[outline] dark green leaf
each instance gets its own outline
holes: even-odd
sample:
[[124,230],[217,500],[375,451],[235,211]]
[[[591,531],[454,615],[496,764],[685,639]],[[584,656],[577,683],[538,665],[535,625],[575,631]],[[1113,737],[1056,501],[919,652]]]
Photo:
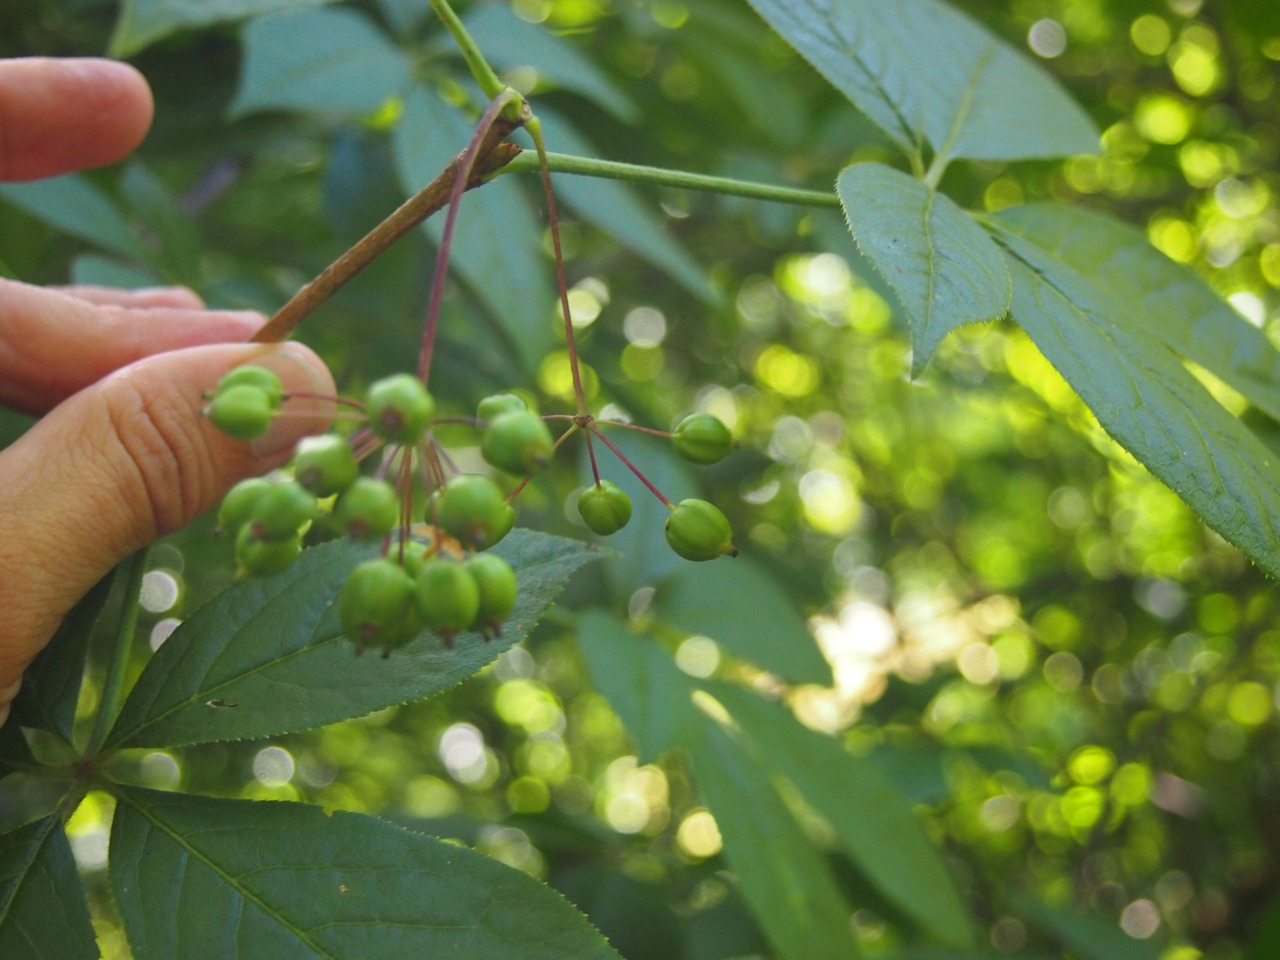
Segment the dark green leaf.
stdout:
[[105,194],[80,175],[73,174],[31,182],[0,185],[0,197],[48,224],[70,235],[134,259],[145,259],[145,251],[137,240],[129,223]]
[[913,375],[921,372],[940,341],[954,329],[969,323],[1000,319],[1008,309],[1012,285],[1000,251],[974,220],[949,199],[915,178],[878,163],[862,163],[844,169],[836,184],[849,227],[862,252],[894,290],[911,321],[913,336]]
[[1153,943],[1134,939],[1126,934],[1117,923],[1097,916],[1050,906],[1025,898],[1017,901],[1018,912],[1031,924],[1060,943],[1083,960],[1153,960],[1161,954],[1159,948]]
[[829,867],[801,829],[764,771],[734,739],[705,717],[703,735],[694,741],[692,753],[696,785],[714,816],[724,843],[724,857],[738,878],[742,894],[781,957],[791,960],[856,957],[858,953],[850,935],[850,910],[839,893]]
[[0,727],[0,780],[16,771],[15,765],[26,766],[35,764],[36,762],[19,724],[11,718]]
[[123,264],[116,259],[95,254],[85,254],[76,258],[71,264],[71,283],[77,284],[107,286],[123,289],[136,289],[158,285],[161,281],[153,273],[137,267]]
[[973,926],[954,882],[936,848],[930,843],[902,795],[871,761],[853,756],[832,738],[803,727],[789,711],[742,688],[716,683],[709,690],[732,713],[745,738],[756,743],[758,756],[789,779],[805,799],[834,829],[839,842],[869,880],[897,907],[944,942],[967,946],[973,942]]
[[0,957],[27,960],[74,960],[99,957],[83,888],[62,825],[61,816],[54,814],[0,836]]
[[272,578],[248,580],[223,592],[185,621],[150,660],[125,704],[107,742],[110,747],[162,746],[259,737],[314,727],[424,697],[450,687],[481,668],[526,635],[575,569],[599,555],[582,543],[517,529],[493,549],[517,570],[520,598],[500,637],[486,642],[477,634],[459,634],[451,650],[429,631],[386,660],[372,652],[356,658],[353,645],[343,637],[334,602],[351,568],[377,553],[378,547],[337,540],[305,551],[289,570]]
[[1041,68],[962,13],[938,0],[749,0],[754,8],[813,66],[908,153],[922,140],[947,157],[982,159],[1012,159],[1059,156],[1097,151],[1098,135],[1090,119]]
[[995,216],[1001,225],[1038,246],[1078,272],[1104,285],[1126,310],[1114,317],[1119,324],[1140,328],[1163,341],[1181,355],[1210,371],[1272,417],[1280,420],[1280,355],[1263,331],[1248,322],[1191,269],[1173,261],[1152,246],[1140,230],[1085,207],[1054,203],[1042,203],[1010,208]]
[[1055,256],[993,222],[997,240],[1007,248],[1014,285],[1011,313],[1052,365],[1078,393],[1110,435],[1188,503],[1208,524],[1272,575],[1280,577],[1280,500],[1275,456],[1240,421],[1225,410],[1167,348],[1146,331],[1118,318],[1127,312],[1098,284]]
[[586,611],[578,619],[578,640],[596,688],[604,695],[636,742],[642,762],[651,762],[668,749],[682,744],[687,736],[702,720],[690,700],[694,687],[690,680],[677,669],[669,653],[652,637],[635,633],[614,617],[601,611]]
[[244,60],[239,88],[231,107],[233,117],[264,109],[308,110],[321,112],[372,113],[390,97],[404,91],[411,81],[412,69],[408,58],[362,15],[350,9],[320,10],[302,9],[264,16],[250,22],[244,29]]
[[223,800],[126,788],[120,791],[112,829],[109,864],[112,887],[136,960],[208,960],[378,957],[382,960],[419,960],[426,957],[528,960],[618,960],[617,955],[578,912],[546,884],[469,849],[411,832],[368,816],[341,812],[328,816],[319,808],[299,804]]
[[734,655],[771,671],[794,683],[832,684],[831,667],[823,657],[803,619],[784,590],[764,571],[743,558],[723,558],[710,562],[685,565],[662,585],[655,599],[662,617],[685,631],[707,635],[719,642]]
[[324,4],[334,0],[125,0],[110,43],[109,55],[118,58],[128,57],[160,39],[178,31],[243,19],[261,14]]
[[[454,235],[450,265],[489,309],[500,330],[505,334],[526,371],[534,372],[555,341],[554,298],[550,284],[551,268],[540,253],[541,231],[517,185],[509,178],[500,178],[463,196]],[[447,105],[425,88],[417,87],[406,98],[403,115],[393,134],[393,147],[401,182],[407,192],[415,193],[434,178],[471,141],[472,127],[459,111]],[[427,233],[439,244],[445,221],[445,210],[426,223]]]

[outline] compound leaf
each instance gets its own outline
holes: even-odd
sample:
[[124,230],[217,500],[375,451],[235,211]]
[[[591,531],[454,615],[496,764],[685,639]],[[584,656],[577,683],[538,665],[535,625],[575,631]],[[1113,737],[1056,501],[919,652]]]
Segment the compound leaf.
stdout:
[[1097,151],[1098,134],[1090,119],[1056,82],[1033,62],[962,13],[937,0],[749,0],[754,9],[815,68],[909,154],[924,140],[945,157],[998,160],[1058,156]]
[[328,817],[320,808],[295,803],[225,800],[122,787],[113,822],[110,851],[110,883],[137,960],[272,957],[282,959],[368,957],[392,960],[447,956],[459,960],[501,957],[513,960],[620,960],[614,951],[575,908],[542,882],[464,847],[408,831],[369,816],[340,812]]
[[324,4],[335,0],[125,0],[108,49],[109,56],[120,58],[131,56],[151,44],[178,31],[238,20],[257,15]]
[[273,577],[247,580],[224,591],[186,620],[150,660],[124,705],[107,742],[110,747],[162,746],[261,737],[322,725],[435,694],[474,673],[527,634],[576,568],[599,556],[583,543],[517,529],[492,550],[515,568],[520,586],[519,600],[500,637],[489,641],[470,633],[458,635],[451,650],[429,631],[388,659],[371,652],[357,658],[339,623],[335,602],[352,567],[378,553],[378,546],[336,541],[305,550],[288,571]]
[[55,814],[0,835],[0,956],[28,960],[96,960],[100,955],[96,946],[84,890],[59,815]]
[[1008,310],[1011,293],[1009,274],[998,248],[972,218],[948,198],[916,179],[879,163],[863,163],[846,168],[839,176],[837,188],[849,227],[860,249],[894,290],[910,318],[913,334],[913,375],[921,372],[938,344],[950,331],[969,323],[998,319]]

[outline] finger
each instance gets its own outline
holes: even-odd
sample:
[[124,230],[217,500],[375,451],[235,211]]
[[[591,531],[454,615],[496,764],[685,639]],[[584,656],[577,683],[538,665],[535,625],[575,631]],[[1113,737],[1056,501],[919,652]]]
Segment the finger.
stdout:
[[29,413],[44,413],[66,398],[117,369],[146,356],[194,345],[245,341],[265,322],[261,315],[246,311],[210,311],[165,307],[98,306],[79,296],[0,279],[0,404]]
[[124,158],[141,142],[152,120],[153,104],[150,90],[140,73],[126,64],[100,59],[58,59],[30,58],[0,61],[0,181],[22,181],[105,165]]
[[130,308],[166,308],[196,310],[203,309],[204,303],[197,293],[185,287],[154,287],[129,290],[94,285],[49,286],[48,288],[98,306],[116,306]]
[[333,381],[318,357],[294,343],[277,346],[225,345],[197,347],[150,357],[121,370],[58,407],[0,455],[0,515],[6,519],[0,555],[0,691],[17,680],[75,602],[117,562],[162,534],[175,530],[212,506],[236,480],[283,464],[299,436],[325,429],[333,415],[330,401],[289,400],[266,436],[249,444],[223,436],[201,413],[205,394],[227,370],[249,361],[274,369],[288,391],[333,395]]

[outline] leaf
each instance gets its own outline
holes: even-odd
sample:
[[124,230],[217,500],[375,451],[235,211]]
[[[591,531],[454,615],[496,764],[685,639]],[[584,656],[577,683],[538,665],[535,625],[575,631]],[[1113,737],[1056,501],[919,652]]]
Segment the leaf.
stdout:
[[1152,246],[1139,229],[1084,207],[1055,203],[1039,203],[1006,209],[993,218],[1005,227],[1106,288],[1128,309],[1115,317],[1122,325],[1140,328],[1164,341],[1167,346],[1216,375],[1273,418],[1280,419],[1280,354],[1263,332],[1243,318],[1191,269],[1177,263]]
[[145,259],[146,253],[136,238],[129,223],[108,196],[80,175],[73,174],[31,182],[0,185],[0,197],[49,225],[70,235],[134,259]]
[[580,913],[544,883],[469,849],[409,831],[365,815],[340,812],[328,817],[320,808],[294,803],[223,800],[121,787],[112,828],[109,869],[112,888],[136,960],[204,960],[257,957],[404,960],[446,956],[460,960],[501,957],[513,960],[621,960]]
[[447,688],[476,672],[526,635],[575,569],[599,555],[582,543],[517,529],[492,550],[513,565],[521,587],[517,605],[498,639],[486,641],[476,634],[460,634],[451,650],[429,631],[385,660],[373,653],[358,657],[339,626],[335,601],[352,567],[378,553],[378,546],[336,541],[305,550],[288,571],[274,577],[248,580],[223,592],[188,618],[153,656],[129,696],[107,741],[107,747],[165,746],[260,737],[315,727],[428,696]]
[[651,762],[667,750],[685,743],[687,735],[703,721],[690,701],[695,686],[675,665],[669,653],[652,637],[634,633],[615,617],[598,610],[587,610],[578,618],[578,641],[595,686],[606,698],[636,743],[642,762]]
[[765,571],[742,558],[723,559],[706,563],[687,564],[662,585],[655,600],[662,617],[687,632],[702,634],[718,641],[734,655],[780,675],[791,682],[832,685],[831,667],[821,654],[805,622],[786,593]]
[[731,712],[746,739],[755,742],[757,756],[788,778],[818,814],[829,822],[842,846],[866,877],[897,907],[943,941],[955,945],[972,945],[973,927],[960,894],[937,849],[930,842],[899,791],[872,762],[852,755],[834,739],[803,727],[789,711],[739,687],[720,683],[709,686],[710,692]]
[[55,814],[0,835],[0,957],[28,960],[76,960],[99,957],[85,895],[59,815]]
[[[527,372],[534,371],[555,342],[554,301],[548,270],[540,251],[541,232],[522,193],[510,178],[500,178],[464,194],[452,246],[451,265],[489,310]],[[425,88],[417,87],[406,98],[403,115],[393,134],[393,148],[402,186],[412,194],[432,180],[469,143],[473,129],[461,114]],[[444,211],[424,226],[438,246],[445,221]]]
[[273,12],[320,5],[335,0],[125,0],[109,45],[108,55],[117,58],[129,57],[153,43],[176,32]]
[[244,28],[244,57],[239,88],[229,110],[233,118],[265,109],[303,110],[363,114],[377,110],[388,98],[405,90],[412,80],[411,61],[361,14],[345,9],[293,10],[257,18]]
[[1154,943],[1137,940],[1125,934],[1118,924],[1093,915],[1049,906],[1029,898],[1017,898],[1016,909],[1028,922],[1056,940],[1082,960],[1156,960],[1161,952]]
[[713,814],[723,840],[725,860],[739,879],[741,892],[770,941],[784,960],[857,957],[858,953],[850,934],[850,910],[838,891],[831,870],[786,807],[765,770],[758,766],[735,740],[705,717],[703,734],[691,748],[696,786]]
[[922,139],[947,158],[1007,160],[1097,152],[1098,134],[1090,119],[1040,67],[962,13],[937,0],[749,0],[756,11],[818,71],[909,154]]
[[83,254],[71,262],[71,284],[97,285],[127,289],[136,289],[158,285],[162,282],[155,274],[135,266],[123,264],[116,259],[95,254]]
[[1000,319],[1008,310],[1012,285],[1000,251],[974,220],[949,199],[916,179],[878,163],[863,163],[845,168],[839,176],[837,188],[850,230],[859,247],[897,294],[911,321],[913,336],[912,375],[919,375],[941,339],[955,329],[969,323]]
[[[721,299],[686,250],[669,234],[663,221],[644,204],[635,191],[620,182],[596,177],[552,174],[557,203],[564,202],[586,220],[661,270],[695,296],[714,307]],[[595,157],[598,152],[572,127],[560,117],[544,107],[539,107],[538,114],[549,149],[585,157]]]
[[1107,433],[1190,505],[1209,526],[1242,550],[1274,578],[1280,575],[1280,491],[1276,485],[1276,457],[1236,418],[1226,411],[1164,345],[1140,328],[1118,318],[1126,313],[1093,278],[1086,278],[1064,262],[992,221],[997,241],[1007,249],[1014,285],[1011,313],[1048,360],[1084,400]]
[[466,28],[487,59],[495,68],[505,70],[532,67],[551,84],[579,94],[593,101],[627,123],[638,122],[640,111],[635,102],[570,41],[551,32],[545,27],[529,23],[519,18],[507,3],[489,3],[477,7],[465,19]]
[[19,723],[11,719],[0,726],[0,779],[18,771],[21,766],[34,766],[36,762]]

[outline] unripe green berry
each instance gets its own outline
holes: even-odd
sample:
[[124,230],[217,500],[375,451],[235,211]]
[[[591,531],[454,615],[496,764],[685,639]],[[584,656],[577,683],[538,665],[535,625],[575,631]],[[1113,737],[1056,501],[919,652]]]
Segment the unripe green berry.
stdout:
[[485,422],[492,421],[504,413],[527,410],[527,405],[523,398],[513,393],[500,393],[486,397],[479,402],[477,413],[478,419]]
[[283,396],[283,386],[278,376],[267,368],[255,365],[243,365],[230,371],[221,378],[215,390],[215,395],[222,393],[234,386],[252,386],[263,390],[267,395],[273,410],[281,407]]
[[337,527],[353,538],[363,540],[375,540],[383,537],[394,528],[400,518],[400,499],[393,487],[384,481],[360,476],[347,490],[340,494],[334,504],[332,518]]
[[252,440],[265,434],[270,426],[274,411],[268,394],[260,388],[252,385],[239,385],[217,392],[206,407],[206,415],[224,433],[239,440]]
[[737,555],[732,540],[732,530],[724,514],[711,503],[698,499],[687,499],[678,503],[666,520],[664,530],[669,545],[679,556],[692,561],[708,561],[725,554]]
[[256,538],[276,541],[289,539],[297,535],[301,527],[316,517],[319,507],[315,496],[294,481],[284,481],[273,485],[261,495],[254,507],[250,520],[250,526]]
[[366,411],[372,430],[380,437],[400,444],[414,444],[420,439],[434,415],[435,403],[420,379],[404,372],[377,381],[369,387],[366,397]]
[[481,451],[487,462],[500,469],[514,474],[525,474],[545,466],[550,460],[554,443],[546,423],[537,415],[527,410],[513,410],[499,415],[491,421],[483,433]]
[[500,524],[493,533],[491,541],[487,546],[492,546],[499,542],[509,534],[514,527],[516,516],[515,508],[509,504],[507,504],[503,513]]
[[714,415],[707,413],[696,413],[687,417],[675,428],[673,441],[677,453],[686,460],[702,464],[711,464],[723,459],[733,448],[733,438],[726,425]]
[[241,481],[233,486],[224,497],[219,510],[218,519],[218,528],[221,532],[233,535],[237,535],[242,527],[249,522],[258,501],[264,493],[274,485],[268,480],[259,476]]
[[358,477],[359,465],[347,439],[331,433],[303,438],[298,444],[292,462],[297,482],[319,497],[328,497],[346,490]]
[[453,633],[469,628],[475,620],[479,610],[480,598],[479,589],[475,579],[463,564],[436,559],[426,563],[418,575],[416,583],[416,595],[419,613],[427,626],[446,637],[451,637]]
[[237,537],[235,554],[240,575],[267,576],[282,572],[289,567],[299,554],[301,547],[301,539],[296,535],[286,539],[274,540],[266,540],[256,536],[252,524],[245,524]]
[[497,542],[510,528],[509,507],[499,487],[490,479],[480,475],[469,474],[453,477],[442,490],[437,506],[438,522],[442,528],[466,546],[475,549],[483,549]]
[[577,502],[578,511],[586,525],[595,533],[602,536],[611,535],[626,526],[632,516],[632,504],[627,494],[615,484],[607,480],[601,480],[598,485],[591,486],[582,491]]
[[475,581],[479,592],[479,608],[471,626],[477,629],[499,631],[499,626],[513,612],[518,594],[518,583],[515,573],[506,561],[494,554],[480,553],[470,558],[465,565]]
[[345,632],[360,648],[377,645],[389,650],[408,642],[418,631],[421,623],[415,600],[415,581],[399,564],[388,558],[380,558],[359,564],[348,577],[338,602],[339,618]]
[[414,540],[408,540],[402,545],[393,541],[389,557],[398,562],[411,577],[416,577],[428,560],[428,548],[424,543]]

